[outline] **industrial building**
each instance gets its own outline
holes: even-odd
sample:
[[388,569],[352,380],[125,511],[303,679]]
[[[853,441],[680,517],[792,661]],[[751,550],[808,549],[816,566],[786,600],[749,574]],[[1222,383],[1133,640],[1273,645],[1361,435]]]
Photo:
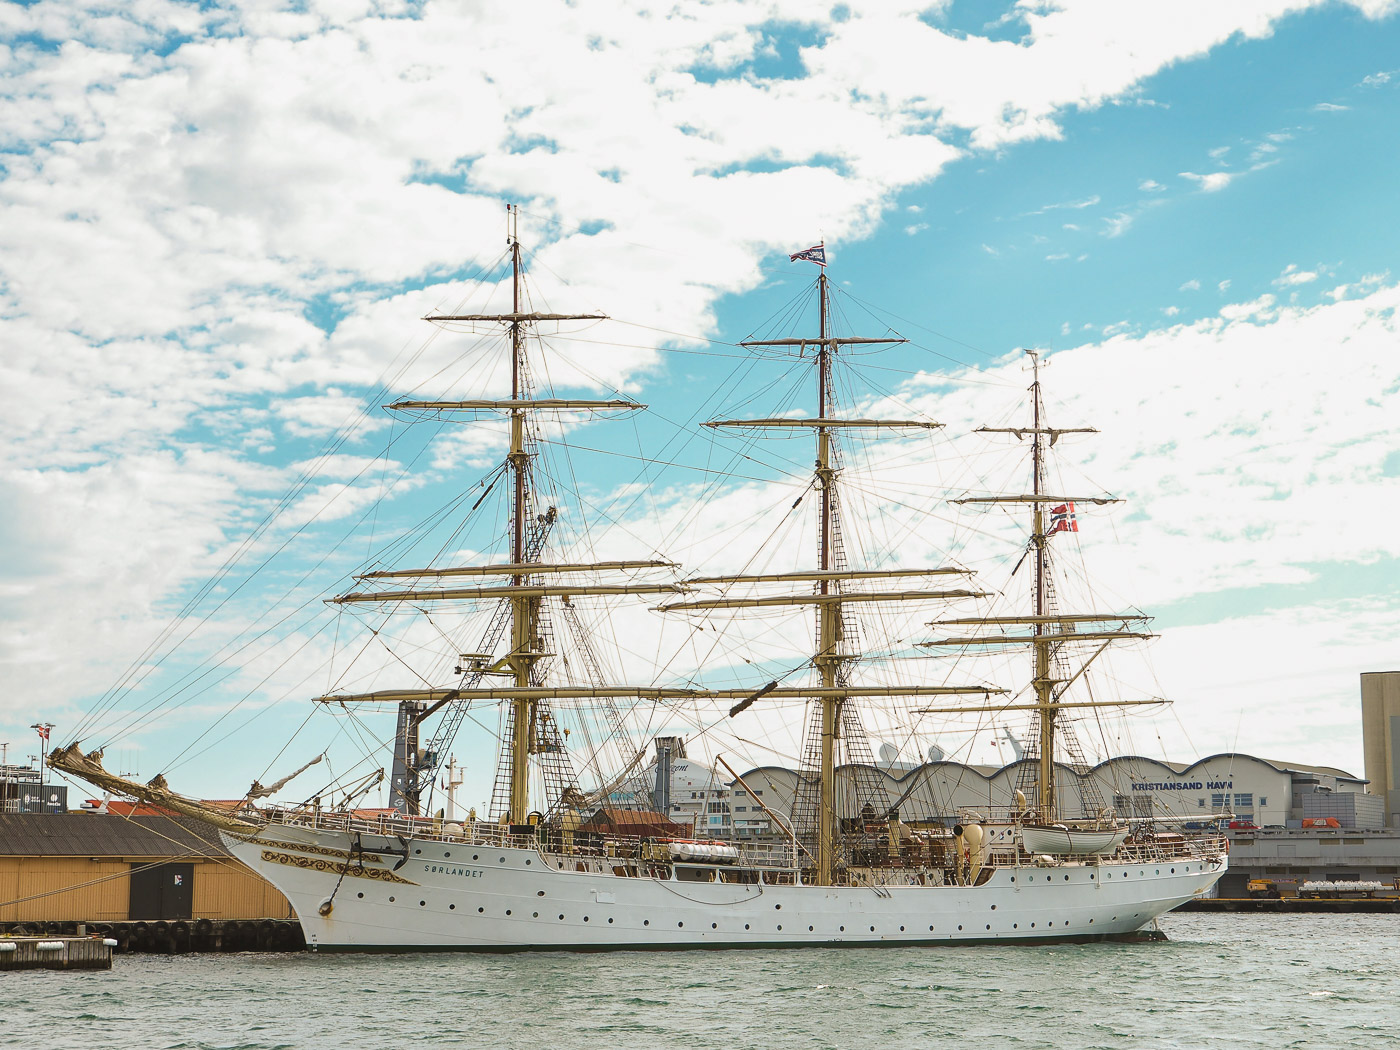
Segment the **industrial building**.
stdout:
[[1400,828],[1400,671],[1361,673],[1361,690],[1364,766],[1365,774],[1372,786],[1372,791],[1383,799],[1387,826]]

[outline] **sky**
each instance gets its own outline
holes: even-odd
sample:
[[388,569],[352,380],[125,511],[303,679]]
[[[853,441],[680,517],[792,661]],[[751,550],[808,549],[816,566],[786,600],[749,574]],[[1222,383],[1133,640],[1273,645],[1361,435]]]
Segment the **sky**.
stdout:
[[[1155,614],[1148,693],[1175,701],[1122,746],[1183,761],[1228,750],[1362,771],[1358,673],[1400,668],[1400,467],[1395,172],[1400,148],[1400,4],[1389,0],[1040,0],[873,4],[566,2],[213,2],[45,0],[0,5],[0,421],[7,453],[1,462],[0,736],[13,760],[36,752],[35,720],[107,745],[114,765],[146,775],[177,767],[193,794],[236,795],[334,678],[318,668],[338,628],[315,601],[279,629],[302,646],[295,659],[239,649],[231,679],[162,707],[88,717],[130,673],[175,676],[148,648],[172,622],[227,642],[260,601],[335,590],[367,558],[491,469],[499,430],[404,426],[364,408],[404,393],[500,392],[504,376],[419,319],[433,309],[498,304],[507,201],[520,205],[533,291],[551,308],[613,317],[561,331],[554,387],[584,396],[621,392],[652,407],[617,438],[580,423],[570,439],[636,457],[628,463],[576,451],[573,479],[608,519],[604,547],[671,544],[665,555],[716,566],[757,521],[752,507],[790,505],[806,451],[756,452],[733,483],[703,471],[717,447],[694,441],[697,407],[750,412],[769,390],[796,398],[792,361],[746,360],[735,344],[802,297],[813,270],[786,255],[825,240],[846,317],[911,339],[870,362],[874,379],[852,395],[940,420],[936,485],[986,485],[995,473],[969,431],[1016,417],[1028,381],[1022,347],[1043,350],[1048,404],[1060,426],[1095,425],[1098,437],[1065,442],[1066,478],[1126,501],[1084,514],[1076,541],[1113,598]],[[957,522],[943,507],[927,528],[891,527],[914,560],[982,558],[992,531]],[[880,492],[931,495],[930,477],[895,457]],[[1006,758],[982,732],[961,753],[979,762]],[[463,752],[478,799],[490,755]],[[273,575],[217,577],[232,555]],[[315,753],[311,742],[272,757],[281,769]],[[677,476],[641,460],[683,463]]]

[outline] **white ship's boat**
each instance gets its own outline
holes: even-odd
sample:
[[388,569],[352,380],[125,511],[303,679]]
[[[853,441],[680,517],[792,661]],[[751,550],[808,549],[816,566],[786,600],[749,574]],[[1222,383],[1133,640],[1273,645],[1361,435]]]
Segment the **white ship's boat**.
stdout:
[[[951,685],[864,675],[857,614],[872,604],[947,603],[983,596],[967,586],[932,588],[921,580],[971,575],[962,567],[869,568],[848,563],[842,538],[840,441],[850,433],[899,434],[939,425],[927,419],[862,418],[840,414],[832,369],[847,351],[902,339],[833,334],[825,262],[815,285],[817,332],[746,342],[744,346],[809,360],[815,380],[814,413],[713,421],[710,426],[759,434],[812,432],[817,564],[799,571],[688,575],[649,552],[629,560],[575,560],[548,545],[558,512],[541,500],[536,471],[539,417],[558,412],[630,412],[634,401],[541,397],[531,386],[530,332],[541,323],[591,317],[534,312],[524,305],[520,243],[511,238],[512,309],[496,314],[442,314],[429,319],[441,325],[499,325],[508,336],[509,398],[394,402],[396,412],[434,416],[505,417],[510,445],[495,476],[508,490],[508,537],[504,562],[363,571],[365,589],[336,596],[338,606],[435,608],[469,602],[495,610],[475,652],[461,655],[452,679],[438,686],[326,694],[325,703],[397,706],[399,723],[392,775],[394,814],[358,812],[355,791],[341,783],[343,801],[222,812],[174,793],[161,777],[142,785],[105,772],[99,751],[83,754],[75,743],[52,753],[53,766],[113,790],[210,821],[234,855],[281,890],[295,907],[309,945],[318,950],[580,950],[1082,941],[1137,936],[1165,912],[1210,889],[1227,868],[1225,838],[1159,834],[1149,821],[1131,828],[1105,808],[1075,819],[1056,796],[1054,764],[1070,711],[1141,701],[1078,698],[1070,691],[1099,652],[1117,640],[1142,637],[1143,615],[1061,612],[1051,583],[1052,542],[1074,497],[1045,493],[1045,454],[1065,431],[1044,423],[1037,370],[1029,425],[991,430],[1029,443],[1031,484],[1027,493],[964,497],[955,504],[1013,504],[1029,509],[1033,595],[1029,614],[944,617],[933,625],[962,632],[923,643],[930,651],[966,654],[1010,645],[1030,649],[1033,701],[996,700],[996,711],[1026,710],[1035,726],[1022,786],[999,813],[967,814],[955,825],[914,826],[838,779],[838,765],[860,764],[867,751],[860,706],[888,702],[987,705],[1006,691],[985,683]],[[621,734],[620,705],[678,702],[731,705],[731,717],[764,718],[767,704],[804,703],[807,715],[797,795],[767,842],[716,842],[678,833],[660,813],[630,823],[594,819],[617,793],[618,772],[572,765],[560,714],[574,704],[594,703]],[[814,610],[815,644],[804,671],[736,687],[696,685],[694,675],[669,683],[614,684],[606,681],[574,602],[628,594],[665,596],[659,614],[713,618],[754,609]],[[424,816],[423,796],[469,705],[498,705],[503,714],[495,798],[486,819]],[[586,674],[571,673],[554,651],[566,632],[581,647]],[[419,748],[419,732],[439,718],[428,747]]]
[[1063,825],[1047,826],[1026,825],[1020,829],[1020,836],[1026,850],[1034,854],[1057,855],[1093,855],[1112,854],[1126,839],[1128,832],[1127,827],[1101,829],[1085,828],[1070,828]]

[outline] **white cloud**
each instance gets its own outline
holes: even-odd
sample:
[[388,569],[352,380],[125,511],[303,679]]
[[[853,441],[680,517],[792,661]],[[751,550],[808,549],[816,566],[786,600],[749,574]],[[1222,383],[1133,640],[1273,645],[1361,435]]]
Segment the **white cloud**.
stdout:
[[1327,102],[1319,102],[1312,107],[1313,111],[1320,112],[1338,112],[1350,110],[1349,106]]
[[1180,177],[1193,181],[1205,192],[1216,192],[1228,186],[1230,182],[1239,176],[1240,172],[1231,172],[1219,171],[1206,174],[1200,174],[1192,172],[1179,172]]
[[1162,311],[1166,316],[1171,317],[1177,316],[1181,312],[1180,307],[1173,305],[1162,308]]
[[1274,286],[1287,287],[1310,283],[1318,279],[1319,274],[1314,271],[1301,270],[1296,264],[1289,264],[1281,274],[1273,282]]
[[1201,286],[1200,281],[1194,278],[1185,282],[1179,286],[1179,291],[1190,291],[1199,290]]
[[913,236],[929,228],[929,223],[915,223],[917,224],[906,225],[903,229],[906,235]]
[[1365,76],[1361,82],[1361,86],[1372,87],[1380,87],[1390,82],[1400,70],[1386,70]]
[[1053,253],[1046,256],[1046,261],[1060,261],[1070,258],[1069,253]]
[[1164,191],[1167,187],[1153,179],[1148,178],[1142,181],[1138,187],[1140,191],[1156,193]]
[[1225,279],[1217,283],[1217,290],[1222,294],[1229,289],[1232,283],[1231,279]]
[[1119,211],[1116,215],[1104,218],[1105,228],[1102,232],[1103,237],[1115,238],[1125,233],[1135,220],[1137,215]]

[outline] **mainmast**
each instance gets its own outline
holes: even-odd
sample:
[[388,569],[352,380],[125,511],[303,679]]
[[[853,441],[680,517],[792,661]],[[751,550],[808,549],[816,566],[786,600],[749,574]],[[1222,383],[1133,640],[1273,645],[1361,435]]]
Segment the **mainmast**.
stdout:
[[[848,602],[895,602],[985,596],[968,589],[847,591],[844,582],[916,575],[967,574],[967,570],[947,567],[912,570],[849,570],[837,555],[839,529],[837,487],[840,467],[833,436],[842,429],[934,429],[942,424],[916,419],[851,419],[837,417],[832,374],[836,355],[844,344],[902,344],[902,336],[838,337],[831,333],[830,288],[822,244],[797,255],[822,267],[817,283],[819,317],[817,336],[742,341],[744,347],[791,348],[801,354],[813,348],[817,381],[816,418],[777,418],[710,421],[704,425],[781,431],[795,427],[813,428],[816,440],[815,484],[818,491],[818,562],[816,572],[765,573],[695,579],[686,582],[749,583],[786,580],[814,582],[814,593],[682,601],[660,607],[671,610],[817,605],[816,645],[812,660],[819,682],[804,694],[816,701],[814,728],[817,735],[816,809],[813,882],[830,886],[838,881],[840,844],[836,765],[842,727],[852,725],[847,701],[862,695],[911,696],[998,692],[983,686],[886,686],[874,690],[850,685],[846,665],[857,658],[846,645],[845,606]],[[735,715],[761,695],[780,695],[775,682],[730,711]]]
[[[830,885],[834,879],[836,860],[836,828],[835,755],[840,706],[844,701],[824,695],[819,701],[821,726],[820,804],[818,808],[817,879],[820,885]],[[831,437],[829,427],[818,427],[816,473],[819,490],[819,571],[826,573],[832,570],[833,499],[836,473],[831,464]],[[824,602],[818,605],[818,650],[814,658],[823,689],[832,689],[836,683],[842,657],[837,651],[843,613],[840,603]],[[835,348],[828,341],[829,290],[827,273],[823,266],[818,278],[819,306],[819,342],[817,358],[818,419],[827,419],[831,389],[831,358]],[[824,577],[818,583],[820,594],[829,595],[834,581]]]

